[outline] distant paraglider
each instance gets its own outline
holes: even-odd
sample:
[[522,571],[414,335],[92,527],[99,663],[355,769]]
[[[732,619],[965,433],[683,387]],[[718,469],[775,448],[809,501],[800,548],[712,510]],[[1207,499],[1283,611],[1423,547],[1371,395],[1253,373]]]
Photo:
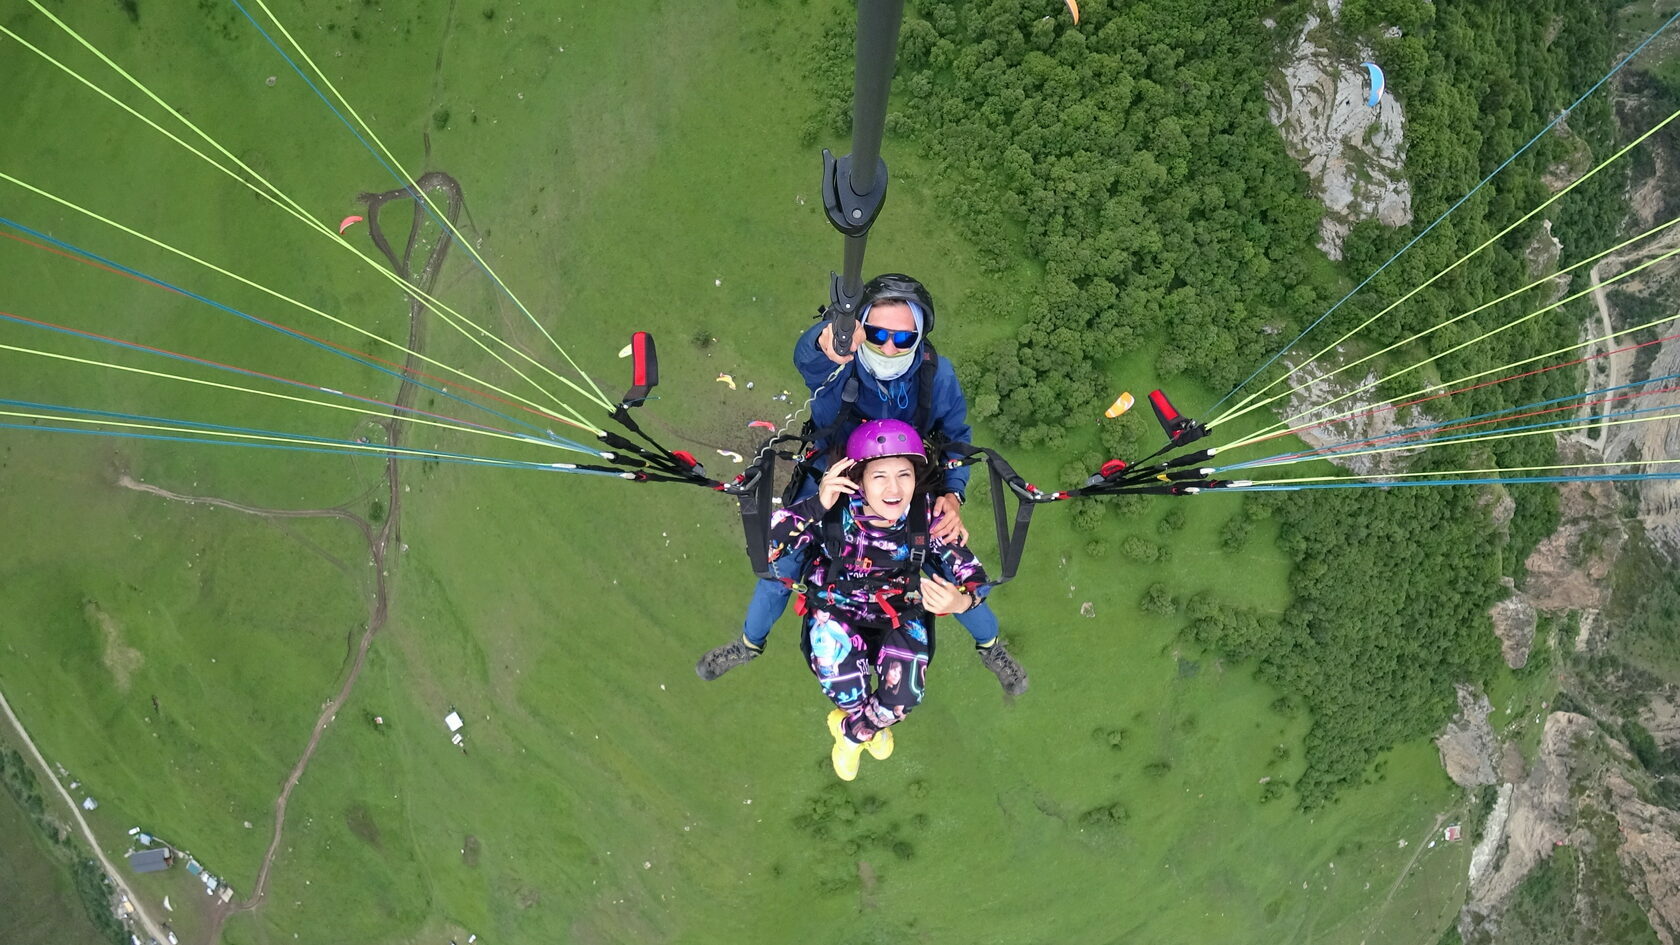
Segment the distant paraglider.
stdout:
[[1065,0],[1066,5],[1071,13],[1074,25],[1079,24],[1080,12],[1076,0]]
[[1361,64],[1367,71],[1369,76],[1370,87],[1367,105],[1374,108],[1380,104],[1386,88],[1385,76],[1382,69],[1374,63],[1366,61]]
[[1105,417],[1112,419],[1122,416],[1135,404],[1135,398],[1128,392],[1122,392],[1113,403],[1105,412]]
[[357,215],[350,215],[342,219],[339,225],[338,230],[340,236],[350,227],[356,223],[364,221],[364,217]]

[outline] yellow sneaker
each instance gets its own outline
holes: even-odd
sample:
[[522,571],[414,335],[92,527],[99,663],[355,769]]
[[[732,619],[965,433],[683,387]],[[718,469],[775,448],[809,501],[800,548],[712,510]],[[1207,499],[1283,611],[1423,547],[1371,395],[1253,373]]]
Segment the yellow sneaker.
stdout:
[[894,746],[894,737],[891,728],[884,728],[877,731],[870,741],[864,743],[867,750],[872,757],[878,761],[883,761],[889,758],[893,752]]
[[829,715],[827,721],[829,730],[834,739],[834,744],[831,751],[831,760],[837,776],[844,781],[853,781],[857,776],[864,744],[855,742],[847,737],[842,726],[847,714],[843,710],[835,709]]

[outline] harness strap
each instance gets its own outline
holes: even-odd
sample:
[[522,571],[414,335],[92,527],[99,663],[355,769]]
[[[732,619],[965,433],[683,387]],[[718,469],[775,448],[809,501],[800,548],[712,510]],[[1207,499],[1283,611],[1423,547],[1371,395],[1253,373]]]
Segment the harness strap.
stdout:
[[[888,596],[900,596],[911,602],[919,597],[921,576],[929,543],[929,524],[926,494],[919,489],[913,496],[906,516],[910,532],[907,542],[909,551],[905,559],[890,570],[870,578],[832,580],[824,589],[834,596],[843,587],[861,585],[872,591],[871,595],[897,627],[899,622],[898,612],[888,601]],[[822,554],[832,568],[844,568],[845,536],[842,522],[844,505],[838,503],[826,512],[820,522]],[[813,555],[808,561],[799,582],[786,578],[779,578],[790,588],[799,592],[800,607],[810,608],[806,598],[816,591],[809,588],[807,580],[817,561]],[[904,588],[895,595],[888,595],[886,585],[898,578],[904,579]],[[803,617],[807,610],[796,610]]]
[[[855,365],[840,390],[840,405],[832,422],[821,428],[816,428],[813,420],[807,420],[801,435],[812,444],[822,441],[830,441],[838,431],[848,430],[856,424],[859,414],[857,403],[861,389],[861,380]],[[911,421],[920,434],[926,435],[931,421],[931,409],[938,370],[938,354],[930,341],[924,339],[918,355],[917,383],[918,401]]]
[[[1021,562],[1036,502],[1026,497],[1029,486],[1003,457],[991,449],[958,443],[946,445],[946,450],[972,462],[984,458],[988,470],[992,509],[999,550],[999,577],[991,583],[994,587],[1013,579]],[[1004,497],[1010,493],[1016,494],[1017,504],[1013,527],[1009,524]]]
[[913,419],[913,424],[918,432],[926,436],[929,432],[933,394],[938,365],[938,356],[930,341],[924,339],[921,354],[921,364],[918,371],[918,400]]
[[774,437],[767,441],[748,467],[736,481],[738,487],[733,491],[737,496],[748,558],[754,574],[764,579],[776,579],[768,560],[768,550],[773,478],[776,459],[780,454],[772,448],[778,442],[789,437]]
[[874,599],[888,617],[890,621],[892,628],[897,629],[900,625],[899,616],[897,610],[892,607],[887,598],[886,592],[883,588],[882,590],[877,590]]

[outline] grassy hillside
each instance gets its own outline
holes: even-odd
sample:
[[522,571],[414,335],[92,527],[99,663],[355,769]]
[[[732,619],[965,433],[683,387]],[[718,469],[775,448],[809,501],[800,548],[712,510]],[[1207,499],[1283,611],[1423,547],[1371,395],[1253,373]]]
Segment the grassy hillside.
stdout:
[[[1297,779],[1306,722],[1251,674],[1177,643],[1178,617],[1144,615],[1136,605],[1156,582],[1182,599],[1208,589],[1273,613],[1285,607],[1288,563],[1263,522],[1239,557],[1221,550],[1220,531],[1238,508],[1215,497],[1188,503],[1168,561],[1092,556],[1060,507],[1041,512],[1021,576],[995,599],[1034,688],[1011,706],[948,626],[927,702],[900,732],[898,754],[843,787],[827,769],[822,701],[784,623],[765,658],[710,685],[692,675],[696,656],[733,635],[750,588],[730,503],[698,490],[418,463],[406,468],[390,618],[294,796],[267,901],[228,922],[227,941],[432,941],[470,931],[489,941],[867,941],[916,933],[937,941],[1418,942],[1447,924],[1468,850],[1424,845],[1453,795],[1427,744],[1403,747],[1338,803],[1309,816],[1266,796],[1262,778]],[[822,20],[822,4],[565,4],[538,11],[508,4],[275,8],[409,169],[443,169],[461,181],[484,256],[612,395],[624,381],[614,354],[634,328],[658,333],[665,366],[651,426],[708,458],[751,443],[745,422],[786,412],[769,394],[798,386],[786,350],[821,295],[840,243],[821,218],[816,154],[797,139],[813,98],[802,60]],[[0,564],[4,688],[47,753],[103,795],[111,823],[134,822],[173,838],[247,895],[273,827],[272,804],[367,622],[372,579],[360,533],[338,520],[279,522],[119,489],[119,471],[169,491],[292,510],[338,506],[373,517],[373,461],[4,431],[0,507],[22,542]],[[200,253],[392,339],[406,331],[401,295],[247,193],[25,55],[0,63],[30,136],[0,142],[0,169]],[[356,194],[397,187],[230,6],[142,4],[75,11],[75,26],[330,224],[356,209]],[[0,309],[389,399],[397,383],[183,298],[9,242],[0,248]],[[941,349],[961,361],[1009,330],[992,315],[1036,278],[1027,267],[988,273],[933,197],[936,168],[894,153],[894,192],[871,243],[870,266],[920,273],[941,301]],[[0,354],[0,396],[344,437],[360,429],[348,414]],[[361,349],[369,343],[10,188],[5,215],[228,303]],[[505,335],[546,344],[459,252],[439,280],[440,294]],[[508,386],[518,379],[434,322],[426,351]],[[141,357],[8,324],[0,341],[141,364]],[[6,24],[95,74],[97,65],[31,12]],[[1166,506],[1149,505],[1109,526],[1158,541]],[[1027,451],[1016,465],[1047,482],[1070,457]],[[1141,353],[1112,379],[1140,392],[1158,383]],[[440,718],[453,705],[467,718],[468,754],[449,745]],[[480,445],[463,435],[425,433],[416,440],[464,450]],[[428,393],[420,406],[450,414],[457,406]]]
[[0,791],[0,868],[8,878],[0,887],[0,940],[45,945],[94,945],[108,942],[90,922],[77,895],[71,872],[45,841],[39,837],[29,817],[8,792]]

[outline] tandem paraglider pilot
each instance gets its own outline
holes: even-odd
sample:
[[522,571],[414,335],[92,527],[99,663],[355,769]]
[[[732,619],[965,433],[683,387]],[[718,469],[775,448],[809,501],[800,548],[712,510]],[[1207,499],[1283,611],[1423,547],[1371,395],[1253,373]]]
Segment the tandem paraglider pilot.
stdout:
[[[865,284],[851,352],[835,351],[832,320],[826,320],[805,331],[795,344],[793,360],[814,395],[807,432],[816,451],[796,498],[801,500],[817,492],[817,480],[860,423],[890,418],[907,423],[937,452],[943,443],[969,443],[972,433],[966,419],[967,402],[951,362],[936,352],[929,339],[936,320],[931,294],[916,280],[901,274],[882,274]],[[761,579],[756,583],[739,639],[706,653],[695,667],[700,677],[709,681],[761,654],[774,622],[785,612],[793,584],[805,569],[804,554],[783,555],[772,565],[779,580]],[[1027,690],[1027,674],[1006,650],[995,614],[984,603],[957,616],[973,638],[982,663],[997,676],[1004,691],[1013,697]],[[969,476],[966,466],[946,471],[932,507],[933,538],[963,544],[968,538],[960,516]]]

